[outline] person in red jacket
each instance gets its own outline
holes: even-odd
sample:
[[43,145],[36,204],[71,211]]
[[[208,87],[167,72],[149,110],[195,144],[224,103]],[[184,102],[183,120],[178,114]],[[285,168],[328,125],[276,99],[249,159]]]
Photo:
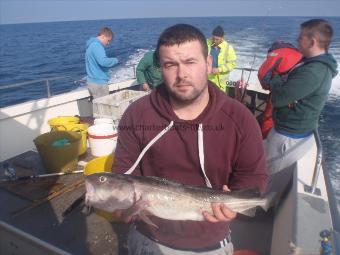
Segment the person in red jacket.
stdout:
[[[232,190],[247,188],[258,188],[262,191],[266,189],[267,177],[264,151],[260,129],[255,118],[246,107],[239,102],[229,97],[208,80],[211,67],[211,58],[208,54],[206,40],[201,31],[190,25],[178,24],[166,29],[159,38],[156,53],[160,64],[165,86],[159,86],[148,95],[131,104],[124,114],[119,124],[118,142],[115,154],[114,172],[160,177],[190,185],[206,186],[217,189]],[[135,218],[128,235],[128,254],[232,254],[233,248],[230,238],[229,224],[236,216],[235,212],[219,204],[212,204],[213,214],[201,212],[207,221],[170,221],[150,216],[151,221],[157,225],[158,229]],[[122,211],[117,211],[116,216],[121,215]]]

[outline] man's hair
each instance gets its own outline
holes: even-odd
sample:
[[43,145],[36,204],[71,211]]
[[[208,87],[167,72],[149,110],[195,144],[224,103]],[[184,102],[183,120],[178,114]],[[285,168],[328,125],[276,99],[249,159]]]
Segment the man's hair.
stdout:
[[319,46],[324,49],[328,50],[333,35],[333,31],[332,27],[328,21],[321,19],[312,19],[305,22],[300,25],[300,28],[305,31],[307,36],[310,38],[315,37],[318,41]]
[[217,28],[216,26],[212,32],[213,37],[214,36],[223,37],[224,35],[224,31],[222,27],[221,26],[217,26]]
[[107,37],[113,37],[114,35],[111,29],[107,27],[102,27],[99,32],[98,35],[99,36],[103,35]]
[[197,41],[201,44],[202,52],[205,58],[207,58],[208,54],[208,50],[205,36],[204,35],[200,30],[193,26],[186,24],[177,24],[175,25],[170,27],[164,30],[160,36],[157,45],[156,50],[156,54],[158,62],[159,62],[159,51],[161,46],[168,46],[179,45],[188,42]]

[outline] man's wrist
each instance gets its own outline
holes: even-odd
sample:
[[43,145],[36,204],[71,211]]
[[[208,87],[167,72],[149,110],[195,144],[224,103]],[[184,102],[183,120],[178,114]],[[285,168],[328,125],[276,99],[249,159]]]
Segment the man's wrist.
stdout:
[[142,86],[143,90],[146,91],[150,90],[150,85],[147,83],[143,83]]

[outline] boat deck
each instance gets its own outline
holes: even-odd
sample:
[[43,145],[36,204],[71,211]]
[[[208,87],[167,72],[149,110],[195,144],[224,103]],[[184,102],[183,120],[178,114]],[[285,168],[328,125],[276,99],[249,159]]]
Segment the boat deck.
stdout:
[[[23,212],[19,210],[32,204],[34,199],[40,199],[49,195],[41,193],[41,189],[45,189],[49,194],[68,186],[73,185],[83,179],[82,173],[65,175],[57,177],[39,178],[28,180],[0,183],[0,201],[2,201],[2,208],[0,212],[0,220],[6,223],[66,252],[65,254],[105,254],[109,255],[126,254],[126,235],[128,228],[128,224],[116,222],[111,222],[95,213],[85,215],[80,205],[63,218],[62,213],[78,198],[85,192],[84,184],[66,193],[60,195],[36,207]],[[247,249],[256,251],[260,254],[269,254],[274,214],[272,210],[268,213],[259,212],[255,218],[240,217],[232,223],[232,239],[235,249]],[[35,173],[43,173],[44,170],[37,152],[31,151],[8,160],[16,169],[19,176]],[[3,237],[0,244],[16,254],[27,254],[27,245],[20,245],[20,242],[14,242]],[[82,165],[92,158],[85,156],[80,161]],[[47,254],[60,254],[49,249]],[[40,247],[42,255],[47,251]],[[83,168],[79,164],[78,169]]]
[[[117,254],[125,248],[118,245],[125,243],[121,240],[126,236],[127,226],[121,223],[111,223],[104,218],[94,213],[86,215],[81,211],[81,207],[76,208],[63,218],[62,213],[78,198],[85,192],[85,188],[83,184],[71,191],[62,194],[34,208],[20,212],[24,208],[34,203],[34,199],[40,199],[60,189],[71,186],[84,179],[83,175],[81,174],[72,174],[55,177],[36,178],[29,180],[20,180],[7,183],[4,182],[0,184],[0,200],[2,204],[0,212],[0,220],[25,232],[71,254]],[[16,169],[19,176],[34,173],[42,173],[43,167],[40,161],[38,153],[31,151],[9,160]],[[22,252],[20,247],[11,247],[15,254],[29,254],[26,252]],[[21,164],[20,168],[16,165],[25,162],[29,169],[25,169]],[[1,245],[10,245],[5,239]],[[44,194],[41,189],[46,189]],[[83,166],[78,166],[79,170]]]

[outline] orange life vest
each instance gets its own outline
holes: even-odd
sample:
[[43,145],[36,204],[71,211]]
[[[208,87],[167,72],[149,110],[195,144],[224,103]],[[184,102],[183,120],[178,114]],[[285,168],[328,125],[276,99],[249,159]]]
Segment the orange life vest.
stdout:
[[[268,51],[267,57],[260,67],[258,73],[258,77],[260,82],[263,89],[270,90],[270,87],[268,83],[274,74],[278,74],[282,75],[286,74],[302,59],[302,55],[292,44],[279,41],[274,43]],[[266,138],[270,130],[274,124],[272,118],[272,111],[271,94],[269,94],[266,106],[263,117],[261,128],[263,139]]]

